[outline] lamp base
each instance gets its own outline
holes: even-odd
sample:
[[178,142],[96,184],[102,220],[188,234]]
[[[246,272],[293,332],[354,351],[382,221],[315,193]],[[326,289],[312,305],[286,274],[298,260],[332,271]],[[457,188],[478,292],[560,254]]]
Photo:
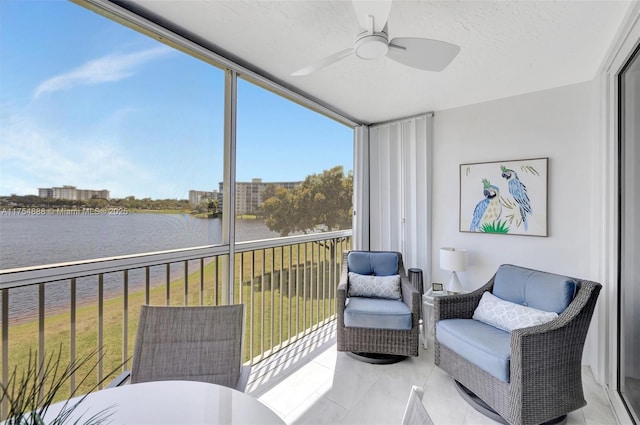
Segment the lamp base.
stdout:
[[452,270],[452,273],[446,287],[447,291],[452,294],[458,294],[462,292],[462,287],[456,272]]

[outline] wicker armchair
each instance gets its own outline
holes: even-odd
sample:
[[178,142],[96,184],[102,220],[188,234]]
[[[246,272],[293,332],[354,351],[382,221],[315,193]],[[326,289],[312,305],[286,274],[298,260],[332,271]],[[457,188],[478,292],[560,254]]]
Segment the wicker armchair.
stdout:
[[373,253],[386,251],[352,251],[343,253],[341,275],[336,295],[337,329],[337,351],[402,356],[418,356],[419,332],[419,317],[421,305],[421,295],[410,282],[406,274],[402,259],[402,254],[397,252],[385,252],[397,255],[397,272],[400,276],[401,300],[407,307],[411,314],[411,328],[406,330],[396,329],[383,329],[364,327],[353,327],[345,326],[345,309],[349,296],[349,274],[348,257],[351,252],[369,252]]
[[570,279],[576,284],[575,296],[557,318],[544,324],[512,330],[510,336],[509,382],[498,379],[438,341],[439,321],[456,318],[471,319],[484,291],[493,292],[497,272],[486,285],[468,294],[439,297],[434,300],[434,318],[436,322],[435,347],[435,364],[444,370],[476,397],[475,401],[480,403],[480,412],[483,406],[489,411],[484,414],[498,413],[502,423],[532,425],[563,418],[568,413],[586,405],[583,393],[581,363],[584,343],[601,285],[594,282],[560,276],[514,266],[507,266],[529,273],[541,274],[545,277]]

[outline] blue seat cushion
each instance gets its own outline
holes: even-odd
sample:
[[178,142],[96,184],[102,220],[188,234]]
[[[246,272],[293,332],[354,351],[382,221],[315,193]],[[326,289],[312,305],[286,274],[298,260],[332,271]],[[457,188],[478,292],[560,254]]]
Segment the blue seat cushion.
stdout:
[[396,300],[356,297],[349,297],[344,312],[344,323],[346,327],[353,327],[383,329],[408,330],[412,329],[412,315],[409,307],[400,300]]
[[391,252],[377,252],[353,251],[348,254],[347,263],[348,261],[348,271],[363,275],[389,276],[398,274],[398,254]]
[[436,333],[438,342],[447,347],[462,357],[503,382],[509,382],[510,374],[510,333],[473,319],[446,319],[436,323]]
[[549,312],[562,313],[574,298],[577,288],[576,282],[569,277],[544,272],[531,270],[511,265],[501,265],[496,274],[493,289],[493,295],[507,301]]

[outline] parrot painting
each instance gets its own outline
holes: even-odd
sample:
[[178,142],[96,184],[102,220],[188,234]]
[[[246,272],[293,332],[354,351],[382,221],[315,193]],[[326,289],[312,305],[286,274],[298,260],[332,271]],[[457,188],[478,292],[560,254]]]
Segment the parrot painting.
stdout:
[[518,204],[520,213],[525,231],[528,230],[527,214],[532,215],[532,210],[526,187],[519,179],[515,171],[507,168],[501,164],[502,177],[506,179],[508,183],[508,188],[509,192],[517,203]]
[[483,194],[485,199],[481,200],[476,206],[474,210],[473,217],[469,230],[473,232],[482,230],[482,227],[486,224],[492,223],[500,217],[502,210],[502,206],[500,202],[499,188],[491,184],[489,180],[483,178]]

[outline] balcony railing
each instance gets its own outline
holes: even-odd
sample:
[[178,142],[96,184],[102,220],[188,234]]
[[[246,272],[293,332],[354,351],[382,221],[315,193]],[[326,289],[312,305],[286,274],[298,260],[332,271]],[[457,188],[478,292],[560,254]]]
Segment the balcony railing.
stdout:
[[[96,351],[97,371],[85,381],[72,376],[69,383],[69,394],[62,390],[58,398],[64,398],[74,391],[78,394],[85,392],[112,372],[128,368],[133,349],[140,305],[223,305],[229,299],[246,304],[244,362],[254,364],[292,343],[335,317],[335,291],[339,277],[342,252],[351,246],[351,230],[239,243],[234,246],[234,262],[233,285],[229,285],[229,246],[208,246],[0,271],[1,371],[2,382],[6,383],[14,369],[24,367],[30,351],[36,352],[42,362],[48,353],[61,351],[63,361],[70,362]],[[6,417],[7,408],[5,400],[0,407],[0,421]]]

